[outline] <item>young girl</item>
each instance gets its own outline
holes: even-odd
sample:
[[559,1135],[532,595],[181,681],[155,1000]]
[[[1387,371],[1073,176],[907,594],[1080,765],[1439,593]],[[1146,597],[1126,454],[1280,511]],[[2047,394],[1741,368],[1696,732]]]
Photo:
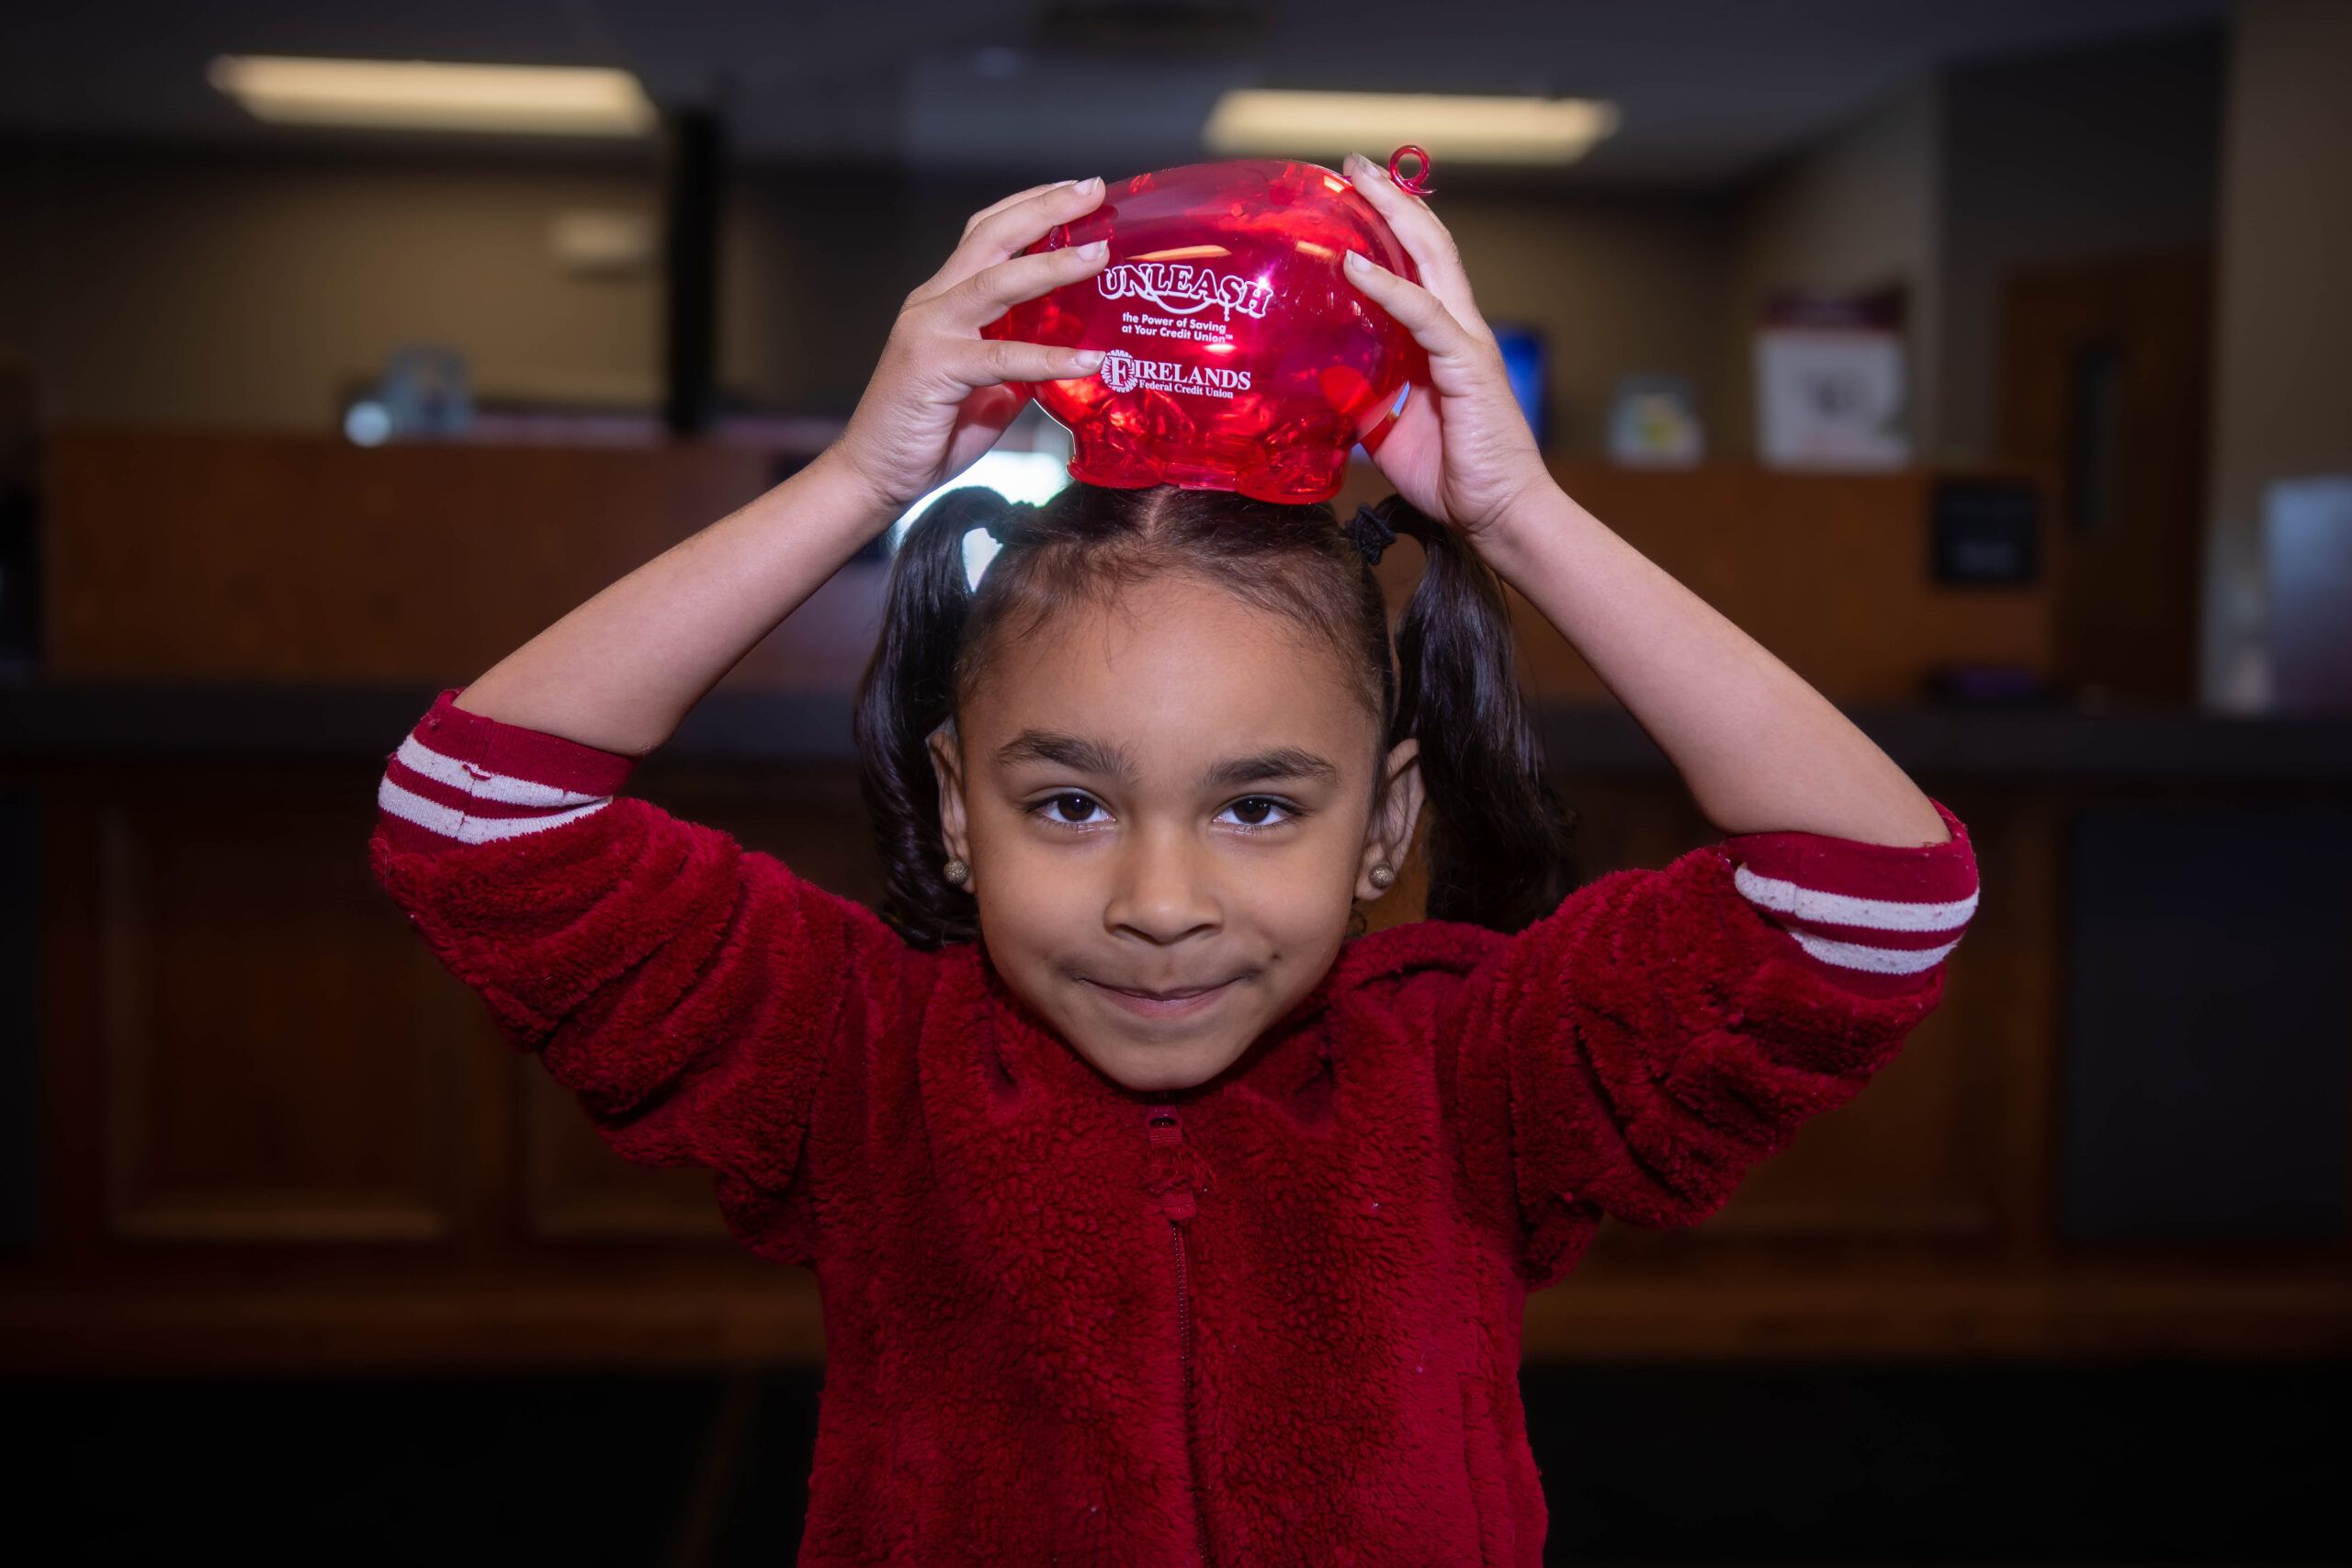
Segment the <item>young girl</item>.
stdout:
[[[1432,375],[1375,454],[1402,502],[1341,528],[1329,505],[1276,505],[1224,492],[1071,487],[1033,510],[966,486],[929,508],[902,544],[855,724],[891,896],[881,916],[621,791],[630,771],[735,661],[872,536],[988,448],[1033,381],[1085,374],[1093,356],[978,335],[1013,303],[1091,274],[1102,255],[1022,248],[1100,200],[1099,181],[1025,190],[976,215],[945,267],[910,297],[842,438],[806,470],[605,590],[426,715],[386,771],[372,865],[425,940],[632,1161],[709,1167],[732,1235],[759,1256],[816,1269],[830,1347],[801,1563],[1534,1565],[1547,1521],[1516,1382],[1523,1298],[1566,1275],[1606,1215],[1649,1227],[1697,1223],[1811,1115],[1848,1101],[1941,998],[1942,970],[1977,897],[1966,830],[1805,683],[1561,494],[1542,465],[1447,234],[1426,205],[1354,159],[1348,172],[1408,245],[1428,284],[1351,265],[1349,277],[1429,350]],[[1657,870],[1622,870],[1567,893],[1566,829],[1514,684],[1499,573],[1551,617],[1669,755],[1722,839]],[[1428,919],[1351,939],[1351,912],[1394,884],[1426,807]],[[1391,646],[1372,560],[1393,525],[1414,536],[1427,567]],[[961,547],[975,525],[1004,541],[975,593]]]

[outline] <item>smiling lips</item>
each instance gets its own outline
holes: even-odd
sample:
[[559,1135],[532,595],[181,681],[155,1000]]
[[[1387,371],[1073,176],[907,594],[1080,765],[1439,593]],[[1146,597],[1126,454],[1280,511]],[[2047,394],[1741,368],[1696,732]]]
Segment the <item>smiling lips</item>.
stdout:
[[1184,988],[1157,991],[1125,987],[1109,986],[1105,987],[1148,1000],[1170,1001],[1198,996],[1229,983],[1228,981]]
[[1212,1010],[1245,976],[1237,976],[1213,985],[1164,991],[1148,991],[1094,982],[1114,1008],[1130,1014],[1149,1019],[1178,1019]]

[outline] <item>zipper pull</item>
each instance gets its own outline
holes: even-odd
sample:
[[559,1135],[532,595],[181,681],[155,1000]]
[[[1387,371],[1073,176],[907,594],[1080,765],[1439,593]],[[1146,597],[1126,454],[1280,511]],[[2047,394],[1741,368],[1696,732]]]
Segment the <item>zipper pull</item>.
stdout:
[[1194,1191],[1208,1185],[1208,1170],[1196,1153],[1183,1143],[1181,1118],[1173,1104],[1159,1103],[1147,1107],[1148,1160],[1144,1190],[1159,1199],[1162,1211],[1172,1222],[1189,1219],[1197,1212]]

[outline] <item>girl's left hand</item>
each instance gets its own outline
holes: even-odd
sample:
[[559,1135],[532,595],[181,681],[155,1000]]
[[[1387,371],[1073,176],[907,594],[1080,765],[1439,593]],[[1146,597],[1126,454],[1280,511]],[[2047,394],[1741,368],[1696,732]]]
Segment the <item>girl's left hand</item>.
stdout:
[[1409,332],[1430,358],[1430,385],[1413,383],[1405,411],[1365,446],[1376,467],[1408,502],[1459,529],[1476,546],[1518,512],[1522,500],[1554,482],[1510,385],[1497,341],[1477,311],[1452,236],[1424,200],[1399,188],[1385,170],[1352,153],[1342,170],[1354,187],[1379,211],[1411,257],[1426,286],[1416,284],[1351,251],[1343,266],[1347,279]]

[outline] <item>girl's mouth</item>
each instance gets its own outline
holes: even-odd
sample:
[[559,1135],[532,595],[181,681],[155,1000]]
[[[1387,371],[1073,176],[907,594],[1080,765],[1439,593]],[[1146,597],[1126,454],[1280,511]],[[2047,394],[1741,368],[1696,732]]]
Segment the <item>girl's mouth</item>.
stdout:
[[1116,1006],[1141,1016],[1154,1018],[1180,1017],[1205,1010],[1231,991],[1238,977],[1213,986],[1190,990],[1164,993],[1134,990],[1090,981]]

